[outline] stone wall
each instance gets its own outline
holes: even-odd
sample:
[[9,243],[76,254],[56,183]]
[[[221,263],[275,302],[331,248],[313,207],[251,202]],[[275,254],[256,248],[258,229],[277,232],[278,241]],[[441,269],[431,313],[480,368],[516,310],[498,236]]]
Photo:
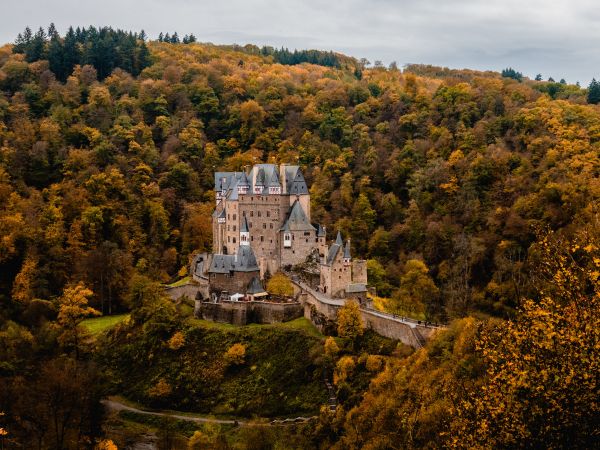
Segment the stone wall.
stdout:
[[199,292],[203,299],[209,299],[208,286],[203,284],[195,282],[190,282],[180,286],[172,287],[166,287],[165,290],[166,294],[173,300],[178,300],[182,297],[187,297],[193,300],[197,298]]
[[200,318],[217,322],[234,324],[235,325],[245,325],[250,323],[267,324],[277,323],[289,321],[303,316],[303,307],[299,302],[287,303],[255,302],[245,302],[223,301],[218,303],[206,302],[196,302],[195,315]]
[[241,272],[235,271],[231,277],[229,273],[225,274],[221,273],[210,273],[209,275],[210,291],[220,295],[222,291],[226,291],[230,294],[240,293],[244,294],[252,278],[259,276],[259,271]]
[[[383,336],[400,341],[414,348],[420,348],[428,341],[439,328],[422,326],[417,322],[409,320],[404,321],[398,317],[361,307],[360,312],[364,326]],[[321,332],[331,334],[331,323],[337,320],[337,311],[344,305],[345,300],[328,298],[322,294],[312,291],[305,286],[301,286],[297,281],[293,281],[295,292],[304,307],[304,316],[313,322]]]

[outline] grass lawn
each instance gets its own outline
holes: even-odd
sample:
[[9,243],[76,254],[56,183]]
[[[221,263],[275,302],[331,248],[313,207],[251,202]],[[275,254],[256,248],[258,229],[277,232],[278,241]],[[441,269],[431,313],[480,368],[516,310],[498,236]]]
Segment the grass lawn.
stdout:
[[[320,338],[324,337],[319,331],[308,319],[302,317],[286,322],[271,324],[249,324],[244,327],[251,328],[279,328],[295,330],[300,330],[313,337]],[[206,320],[194,318],[189,318],[188,323],[192,325],[208,328],[214,328],[226,331],[229,330],[234,330],[242,328],[241,326],[224,323],[214,322]]]
[[87,319],[82,322],[82,324],[92,335],[96,335],[114,326],[118,323],[124,320],[129,317],[129,314],[119,314],[121,315],[104,316],[93,318]]
[[184,285],[190,282],[191,280],[190,276],[187,276],[183,278],[174,282],[174,283],[167,285],[167,287],[176,287]]

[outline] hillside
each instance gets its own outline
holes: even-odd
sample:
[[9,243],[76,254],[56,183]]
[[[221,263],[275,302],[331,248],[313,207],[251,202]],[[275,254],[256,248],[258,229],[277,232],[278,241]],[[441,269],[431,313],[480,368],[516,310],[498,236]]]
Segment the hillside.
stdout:
[[[70,36],[33,37],[0,47],[0,385],[0,431],[7,430],[10,447],[83,448],[100,439],[106,422],[99,400],[109,394],[123,394],[149,407],[232,415],[280,415],[317,411],[324,398],[323,367],[332,378],[340,404],[335,413],[321,410],[318,419],[298,431],[296,448],[516,448],[594,448],[598,422],[600,225],[597,206],[600,195],[600,106],[587,104],[588,92],[575,85],[504,77],[500,73],[411,65],[404,69],[376,67],[330,52],[301,52],[196,43],[142,42],[141,35],[105,29],[83,29]],[[190,312],[165,299],[162,285],[185,277],[191,254],[212,249],[213,171],[239,170],[258,162],[299,163],[310,187],[312,220],[326,226],[329,239],[339,231],[351,238],[352,254],[368,260],[369,282],[377,289],[378,303],[390,311],[448,323],[450,328],[414,355],[367,332],[343,339],[324,339],[298,330],[275,327],[214,329],[189,321]],[[117,325],[92,337],[81,324],[85,316],[129,314],[130,319],[93,322],[99,327]],[[269,432],[258,431],[233,448],[270,448]]]

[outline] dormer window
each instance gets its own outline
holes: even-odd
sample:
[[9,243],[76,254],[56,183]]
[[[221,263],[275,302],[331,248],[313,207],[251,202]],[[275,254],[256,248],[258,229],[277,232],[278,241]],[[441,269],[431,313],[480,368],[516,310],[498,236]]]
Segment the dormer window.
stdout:
[[292,245],[292,237],[291,233],[287,232],[285,233],[284,234],[284,247],[286,248],[290,248]]

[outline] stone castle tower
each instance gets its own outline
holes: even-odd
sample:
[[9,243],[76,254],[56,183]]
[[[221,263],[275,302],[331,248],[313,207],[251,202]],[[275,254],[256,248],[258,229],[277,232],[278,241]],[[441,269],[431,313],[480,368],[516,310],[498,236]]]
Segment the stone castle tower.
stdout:
[[256,257],[262,277],[267,272],[274,273],[282,268],[304,262],[309,254],[318,249],[325,241],[324,229],[319,226],[315,229],[310,220],[310,197],[304,177],[299,166],[287,165],[257,164],[248,172],[215,172],[215,180],[216,206],[213,215],[213,254],[236,254],[240,246],[250,246]]
[[[310,254],[319,254],[319,290],[330,297],[366,297],[367,272],[365,260],[352,260],[350,240],[344,242],[339,231],[334,244],[327,245],[325,227],[311,224],[309,191],[300,167],[292,165],[257,164],[246,172],[215,172],[215,210],[213,214],[213,254],[209,272],[216,283],[222,277],[239,277],[242,284],[250,282],[254,271],[259,270],[261,280],[267,272],[271,274],[306,261]],[[235,264],[239,254],[251,261],[256,261],[256,270],[252,264],[241,269]],[[222,285],[233,284],[224,280]]]

